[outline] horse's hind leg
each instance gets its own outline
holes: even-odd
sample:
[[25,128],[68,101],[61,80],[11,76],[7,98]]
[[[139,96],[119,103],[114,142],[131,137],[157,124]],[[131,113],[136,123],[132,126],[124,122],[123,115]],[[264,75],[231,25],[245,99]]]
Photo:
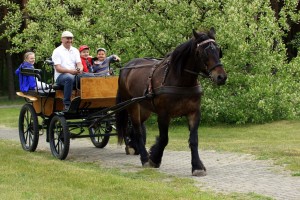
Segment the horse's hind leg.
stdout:
[[134,106],[130,107],[130,114],[132,125],[134,130],[135,140],[137,144],[136,147],[140,155],[140,159],[142,163],[143,166],[148,164],[148,153],[145,147],[145,142],[143,136],[143,131],[141,119],[140,107],[137,105]]
[[197,113],[192,115],[188,116],[189,124],[190,135],[189,140],[189,145],[191,150],[191,154],[192,160],[191,159],[192,165],[192,175],[195,176],[205,176],[206,174],[206,169],[200,158],[198,150],[198,129],[200,121],[200,114],[198,111]]
[[159,135],[156,140],[156,143],[150,148],[149,155],[149,162],[150,166],[157,168],[160,167],[161,162],[163,154],[163,152],[168,143],[168,130],[170,119],[167,117],[158,116]]
[[[125,140],[126,146],[125,150],[127,155],[139,155],[138,146],[138,140],[133,129],[132,124],[128,129],[128,136],[126,136]],[[141,128],[142,137],[144,142],[144,145],[146,145],[146,128],[144,123],[142,123]]]
[[143,137],[142,124],[134,124],[133,122],[133,125],[135,133],[136,147],[137,151],[140,155],[140,159],[143,166],[148,164],[148,153],[145,147],[145,142]]

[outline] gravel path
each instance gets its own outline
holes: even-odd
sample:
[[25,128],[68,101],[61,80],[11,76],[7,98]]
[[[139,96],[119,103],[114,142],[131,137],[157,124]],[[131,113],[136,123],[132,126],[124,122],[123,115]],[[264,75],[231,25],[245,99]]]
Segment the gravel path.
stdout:
[[[235,192],[240,193],[249,193],[251,192],[280,200],[300,200],[300,176],[291,177],[290,172],[284,170],[282,167],[273,165],[271,161],[255,160],[253,156],[246,154],[226,153],[222,153],[211,151],[204,151],[200,150],[201,158],[207,169],[207,176],[203,177],[191,177],[190,152],[182,151],[165,151],[162,162],[161,167],[157,170],[161,172],[187,178],[192,178],[196,182],[198,187],[202,190],[211,190],[216,192],[227,193]],[[104,149],[96,149],[88,139],[78,139],[76,140],[71,140],[70,151],[67,160],[76,161],[85,161],[96,162],[105,167],[117,167],[127,171],[142,169],[138,156],[126,156],[124,149],[116,144],[109,143]],[[0,139],[8,139],[19,140],[17,129],[10,129],[0,128]],[[49,144],[45,142],[45,137],[41,135],[37,151],[44,150],[50,152]]]

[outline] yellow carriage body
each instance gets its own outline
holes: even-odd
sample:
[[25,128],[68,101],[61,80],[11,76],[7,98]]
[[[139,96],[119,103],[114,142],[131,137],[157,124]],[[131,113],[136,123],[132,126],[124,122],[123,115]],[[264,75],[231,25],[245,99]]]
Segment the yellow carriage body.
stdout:
[[[80,89],[72,90],[71,102],[76,101],[78,103],[77,110],[86,109],[93,109],[109,107],[116,105],[116,97],[118,86],[118,76],[109,76],[107,77],[82,77],[80,80]],[[32,92],[25,94],[21,92],[17,92],[17,95],[25,98],[33,102],[33,106],[37,114],[41,114],[46,116],[50,116],[54,112],[63,110],[63,90],[56,90],[55,94],[49,95],[39,95],[38,92]]]

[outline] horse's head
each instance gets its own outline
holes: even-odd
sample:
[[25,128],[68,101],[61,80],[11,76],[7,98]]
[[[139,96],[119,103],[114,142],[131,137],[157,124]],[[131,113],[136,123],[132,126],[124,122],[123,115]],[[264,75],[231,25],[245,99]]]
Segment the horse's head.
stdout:
[[222,58],[222,53],[220,49],[215,41],[215,32],[213,28],[212,27],[208,33],[198,33],[195,31],[193,31],[194,37],[195,37],[196,59],[205,64],[203,65],[205,66],[201,65],[200,71],[204,74],[211,78],[211,80],[215,82],[217,85],[221,85],[225,84],[227,77],[227,75],[220,61],[221,56]]

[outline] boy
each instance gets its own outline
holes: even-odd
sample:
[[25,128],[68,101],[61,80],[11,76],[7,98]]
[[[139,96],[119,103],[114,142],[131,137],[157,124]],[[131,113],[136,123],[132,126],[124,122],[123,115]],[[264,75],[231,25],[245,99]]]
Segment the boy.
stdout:
[[116,55],[112,55],[108,57],[106,57],[106,50],[103,48],[98,48],[97,51],[97,60],[94,61],[93,68],[93,72],[97,74],[94,75],[103,76],[108,76],[113,74],[112,70],[110,68],[110,63],[117,62],[121,61],[120,60],[120,58]]
[[80,57],[82,62],[83,68],[83,72],[86,72],[93,73],[92,66],[91,68],[92,64],[92,58],[89,54],[89,50],[90,50],[88,46],[86,45],[82,45],[79,47]]

